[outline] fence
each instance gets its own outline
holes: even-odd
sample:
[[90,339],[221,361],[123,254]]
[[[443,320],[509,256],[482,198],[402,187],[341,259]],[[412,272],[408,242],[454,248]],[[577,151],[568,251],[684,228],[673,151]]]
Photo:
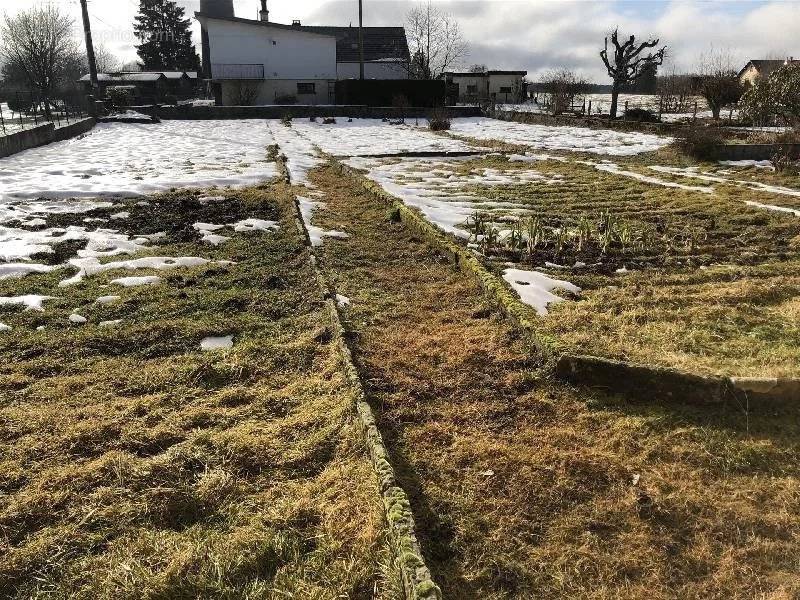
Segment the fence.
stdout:
[[[704,99],[698,96],[689,96],[678,99],[673,97],[656,94],[631,94],[621,93],[618,99],[617,114],[621,116],[636,109],[647,111],[659,120],[664,122],[687,121],[709,118],[713,115]],[[611,93],[593,93],[582,95],[576,95],[557,112],[583,116],[595,116],[608,115],[611,104]],[[505,105],[498,108],[507,112],[533,112],[553,114],[553,101],[548,93],[542,92],[533,92],[530,101],[520,105]],[[726,120],[731,121],[738,118],[738,110],[736,106],[727,106],[722,112],[720,116]]]
[[36,127],[49,122],[58,127],[69,125],[88,116],[87,108],[82,98],[78,95],[49,99],[50,118],[47,118],[43,103],[35,94],[28,92],[17,92],[6,97],[6,101],[0,103],[0,136],[8,135]]

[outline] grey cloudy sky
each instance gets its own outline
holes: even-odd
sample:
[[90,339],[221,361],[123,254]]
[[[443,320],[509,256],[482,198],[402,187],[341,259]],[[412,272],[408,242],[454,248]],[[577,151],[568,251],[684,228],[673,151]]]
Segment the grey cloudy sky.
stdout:
[[[568,66],[601,83],[606,79],[598,54],[606,32],[617,25],[623,33],[658,36],[669,47],[671,63],[679,70],[689,70],[696,64],[698,56],[712,47],[729,50],[735,61],[742,64],[749,58],[800,56],[800,0],[745,1],[741,0],[610,1],[568,0],[432,0],[435,4],[457,19],[470,46],[470,54],[464,64],[483,63],[492,68],[528,69],[532,80],[545,69]],[[89,0],[95,38],[126,61],[136,58],[131,24],[139,4],[138,0]],[[357,23],[357,1],[269,0],[271,20],[286,23],[297,18],[310,25],[344,25]],[[402,25],[409,9],[417,3],[409,0],[364,0],[366,25]],[[235,0],[237,16],[255,19],[260,0]],[[0,11],[12,13],[36,4],[38,0],[0,0]],[[76,25],[80,23],[78,0],[52,0],[76,17]],[[190,15],[199,8],[199,1],[180,1]]]

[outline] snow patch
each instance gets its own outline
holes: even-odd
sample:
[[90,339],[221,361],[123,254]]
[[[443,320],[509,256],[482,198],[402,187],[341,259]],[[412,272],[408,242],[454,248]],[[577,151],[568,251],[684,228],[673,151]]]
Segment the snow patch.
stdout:
[[23,277],[30,274],[37,273],[47,273],[56,269],[57,267],[48,265],[27,263],[7,263],[5,264],[0,264],[0,280]]
[[266,231],[272,231],[278,229],[278,223],[274,221],[251,218],[245,219],[238,222],[233,225],[234,231],[239,232]]
[[312,224],[312,216],[315,209],[326,207],[325,203],[312,200],[298,195],[297,199],[301,214],[302,219],[307,230],[312,246],[317,247],[323,244],[323,237],[331,237],[343,239],[349,238],[349,234],[342,231],[330,230],[326,230]]
[[141,276],[137,277],[133,277],[126,277],[115,279],[110,282],[112,284],[120,285],[124,287],[136,287],[148,285],[157,285],[163,280],[157,276]]
[[585,128],[569,126],[552,126],[518,123],[486,118],[457,118],[451,120],[451,132],[456,134],[484,140],[499,140],[510,143],[551,150],[561,150],[620,156],[629,156],[657,150],[672,143],[672,138],[655,136],[649,134]]
[[50,296],[36,295],[32,294],[30,295],[26,295],[14,297],[0,297],[0,305],[23,305],[28,310],[43,311],[43,301],[54,299],[55,298]]
[[[72,277],[59,283],[61,287],[77,283],[88,277],[111,270],[122,269],[126,270],[149,269],[164,270],[178,268],[188,268],[206,265],[213,261],[197,257],[145,257],[143,258],[102,263],[95,258],[70,259],[69,264],[78,268],[78,272]],[[228,263],[224,260],[216,264]]]
[[552,293],[556,289],[563,289],[574,294],[579,294],[582,290],[570,282],[554,279],[538,271],[529,271],[513,268],[508,268],[503,271],[503,278],[518,294],[523,302],[534,308],[539,315],[548,315],[548,304],[564,301],[565,299]]
[[202,340],[200,345],[203,351],[213,351],[217,350],[228,349],[233,346],[233,335],[228,336],[212,337],[207,337]]
[[182,187],[206,188],[216,186],[241,186],[254,184],[277,176],[275,164],[265,159],[265,149],[274,142],[269,128],[252,120],[172,120],[157,124],[100,123],[89,135],[28,150],[3,159],[0,174],[0,201],[32,198],[131,197]]

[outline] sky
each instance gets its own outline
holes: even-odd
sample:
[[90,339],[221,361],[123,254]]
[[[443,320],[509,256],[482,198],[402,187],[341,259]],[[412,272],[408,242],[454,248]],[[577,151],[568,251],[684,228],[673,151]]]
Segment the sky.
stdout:
[[[621,34],[658,37],[668,48],[668,64],[661,70],[692,71],[701,55],[713,49],[728,52],[738,68],[753,58],[800,57],[800,0],[751,1],[747,0],[628,0],[603,2],[586,0],[431,0],[434,4],[457,19],[470,50],[462,65],[484,64],[493,69],[526,69],[532,81],[548,69],[564,67],[571,69],[598,83],[606,83],[607,75],[598,54],[606,34],[617,25]],[[138,0],[89,0],[94,40],[127,62],[136,58],[132,25],[139,4]],[[298,18],[306,25],[340,25],[357,24],[358,0],[268,0],[271,21],[286,23]],[[365,26],[403,25],[407,11],[418,3],[411,0],[364,0]],[[75,17],[76,35],[81,35],[79,0],[0,0],[0,11],[11,14],[46,1],[56,4]],[[260,5],[259,0],[235,0],[236,17],[255,18]],[[191,16],[199,7],[199,0],[179,0]],[[196,37],[200,33],[195,23]]]

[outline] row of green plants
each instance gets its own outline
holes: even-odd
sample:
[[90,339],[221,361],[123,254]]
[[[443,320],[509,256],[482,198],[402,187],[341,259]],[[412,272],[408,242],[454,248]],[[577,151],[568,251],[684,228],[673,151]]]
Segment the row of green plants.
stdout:
[[594,218],[586,215],[571,223],[548,221],[540,214],[512,221],[501,229],[490,214],[476,212],[467,219],[465,226],[470,234],[469,241],[477,245],[483,254],[513,253],[530,257],[543,253],[551,254],[555,257],[568,256],[590,256],[620,254],[652,255],[667,254],[694,254],[708,236],[703,228],[684,227],[676,231],[664,226],[660,228],[647,223],[633,223],[606,209]]

